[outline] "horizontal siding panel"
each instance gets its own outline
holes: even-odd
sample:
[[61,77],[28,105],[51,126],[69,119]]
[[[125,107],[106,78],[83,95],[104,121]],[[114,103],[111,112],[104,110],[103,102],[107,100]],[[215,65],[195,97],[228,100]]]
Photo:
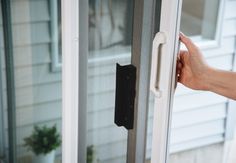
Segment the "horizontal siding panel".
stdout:
[[225,15],[225,19],[231,19],[236,18],[236,14],[235,10],[236,8],[236,1],[228,1],[226,2]]
[[50,42],[50,37],[49,24],[50,23],[47,22],[28,24],[18,24],[13,26],[13,43],[14,47],[19,46],[31,45],[35,44],[48,43]]
[[170,141],[171,145],[174,144],[178,143],[192,140],[205,137],[214,135],[223,134],[225,130],[224,125],[225,125],[224,120],[216,120],[218,121],[214,121],[201,124],[197,125],[194,125],[187,127],[175,129],[173,129],[172,128]]
[[[172,119],[171,129],[177,129],[191,126],[201,124],[208,122],[225,119],[227,114],[226,102],[221,104],[214,105],[208,106],[204,106],[204,107],[186,111],[180,112],[176,112],[178,113],[173,112]],[[151,134],[153,125],[153,108],[149,108],[150,112],[148,122],[148,133]]]
[[15,69],[15,86],[16,88],[29,87],[45,84],[56,83],[61,82],[61,73],[51,73],[50,70],[50,65],[48,64],[44,64],[42,65],[38,65],[31,67],[26,67]]
[[226,118],[226,104],[224,103],[222,104],[210,106],[206,106],[202,108],[191,110],[190,111],[174,113],[172,117],[173,117],[172,122],[172,128],[179,128],[196,124],[212,121],[213,120],[222,119]]
[[51,56],[50,45],[47,43],[43,43],[41,44],[37,44],[29,46],[26,46],[16,47],[12,50],[14,50],[14,65],[16,68],[26,66],[30,66],[38,64],[49,63],[51,62]]
[[104,75],[108,75],[115,74],[116,72],[116,68],[115,64],[111,64],[110,66],[109,64],[107,65],[97,67],[91,68],[88,69],[88,75],[89,79],[93,77],[98,76],[98,77]]
[[[125,140],[127,139],[127,130],[123,127],[118,127],[114,124],[113,123],[112,127],[101,128],[95,129],[88,131],[87,138],[87,144],[89,145],[102,146],[109,143],[112,144],[114,142]],[[92,120],[88,121],[91,123]]]
[[99,162],[102,162],[107,160],[107,161],[114,158],[126,156],[127,152],[127,142],[125,141],[118,141],[120,142],[109,143],[103,146],[97,147],[95,150],[97,151],[96,155],[97,153],[97,159],[101,161]]
[[[34,105],[49,102],[54,101],[61,100],[62,96],[61,95],[61,82],[57,82],[59,83],[52,83],[30,87],[20,88],[16,90],[16,106],[17,108],[29,106],[30,105]],[[4,106],[7,106],[6,101],[6,92],[4,92],[3,95]]]
[[174,103],[173,108],[176,112],[180,111],[189,110],[194,108],[198,108],[207,106],[222,103],[227,102],[227,98],[218,95],[210,92],[206,92],[202,91],[201,93],[192,94],[180,96],[175,97],[174,99]]
[[[112,57],[114,61],[110,61],[110,62],[104,65],[99,65],[102,64],[98,62],[97,64],[89,66],[88,69],[88,77],[100,76],[101,75],[115,74],[116,72],[116,63],[118,63],[122,65],[130,64],[129,63],[129,59],[128,57],[121,60],[116,59],[119,58],[119,54],[118,56],[114,56]],[[102,57],[100,62],[103,62],[103,58]]]
[[[195,148],[197,148],[213,144],[223,142],[224,140],[224,138],[222,134],[220,135],[218,135],[206,137],[190,141],[173,145],[171,145],[169,149],[171,154],[178,152],[189,150]],[[146,152],[146,158],[150,158],[151,156],[151,138],[148,138]]]
[[112,90],[111,92],[102,93],[98,96],[99,95],[89,95],[88,98],[88,111],[101,111],[101,110],[114,107],[115,103],[115,94]]
[[[16,110],[16,126],[19,127],[36,124],[45,122],[57,119],[61,119],[61,114],[62,106],[61,101],[54,101],[56,102],[51,102],[33,106],[24,107]],[[6,118],[7,116],[7,112],[5,109],[5,116]],[[5,123],[3,124],[7,124],[7,119],[5,118]],[[4,127],[7,128],[7,126]]]
[[13,24],[25,23],[42,21],[46,21],[50,20],[49,11],[48,1],[47,0],[31,1],[33,0],[22,1],[18,0],[16,1],[12,1],[12,6],[11,4],[12,10],[11,8],[12,20]]
[[108,108],[110,109],[105,109],[101,111],[97,112],[89,112],[87,118],[88,120],[87,125],[87,129],[89,130],[93,130],[105,128],[113,126],[114,128],[114,108]]
[[212,136],[208,137],[204,137],[204,138],[191,141],[179,144],[171,145],[170,149],[170,153],[174,153],[188,150],[195,148],[197,148],[213,144],[222,142],[224,141],[224,137],[222,133],[221,135]]
[[[34,65],[43,64],[47,63],[48,65],[51,61],[51,57],[50,46],[48,43],[44,43],[40,44],[37,44],[30,46],[29,45],[23,46],[14,47],[13,49],[14,55],[14,66],[15,68],[26,67],[30,67]],[[2,66],[4,70],[5,68],[5,64],[4,60],[5,56],[3,55],[2,56]],[[4,54],[4,50],[2,48],[1,53],[1,54]]]
[[[218,120],[223,120],[226,118],[227,114],[227,110],[226,103],[221,103],[223,104],[219,104],[210,106],[205,106],[201,108],[198,108],[186,111],[181,112],[177,112],[177,113],[174,112],[173,111],[171,128],[176,130],[180,128],[184,128],[192,126],[202,125],[202,124]],[[148,109],[150,110],[148,121],[148,125],[147,130],[148,134],[150,134],[152,133],[153,123],[153,108]]]
[[103,92],[112,91],[115,93],[116,81],[116,76],[115,74],[112,74],[108,75],[104,75],[92,77],[91,76],[88,80],[88,94],[96,94],[98,95]]

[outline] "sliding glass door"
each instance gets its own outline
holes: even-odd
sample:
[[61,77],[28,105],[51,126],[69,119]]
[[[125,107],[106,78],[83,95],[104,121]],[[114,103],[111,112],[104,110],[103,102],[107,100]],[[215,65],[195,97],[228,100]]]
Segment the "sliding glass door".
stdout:
[[[155,69],[161,69],[161,76],[153,77],[154,84],[156,89],[156,78],[160,79],[160,86],[165,103],[161,103],[164,111],[168,110],[165,117],[169,116],[173,95],[175,80],[175,63],[178,51],[179,13],[181,4],[178,0],[174,3],[167,0],[159,1],[133,0],[135,1],[115,0],[90,0],[88,5],[85,1],[81,0],[79,4],[80,14],[79,21],[80,25],[79,38],[79,49],[83,51],[80,55],[80,62],[79,73],[82,90],[80,93],[80,97],[79,112],[83,114],[79,119],[79,124],[83,126],[79,128],[79,142],[87,142],[79,144],[79,158],[80,162],[108,162],[117,162],[142,163],[146,161],[150,156],[146,158],[146,151],[148,112],[151,63],[153,61]],[[128,130],[124,127],[119,127],[114,124],[114,115],[117,110],[117,91],[121,94],[127,90],[117,90],[117,85],[119,85],[119,77],[116,73],[118,70],[116,66],[117,63],[121,65],[131,65],[136,68],[136,76],[134,104],[128,107],[134,108],[131,117],[126,117],[125,121],[131,122],[131,126]],[[167,128],[162,131],[162,138],[166,137],[161,144],[155,140],[160,138],[154,138],[154,144],[159,144],[151,146],[153,151],[151,157],[153,161],[160,163],[166,158]],[[157,58],[155,55],[161,50],[163,54]],[[154,135],[160,130],[154,125]],[[161,65],[156,66],[157,62],[161,57]],[[118,101],[125,108],[125,101]],[[86,152],[86,157],[81,155],[85,148]],[[169,126],[168,121],[165,121],[164,127]],[[170,10],[169,15],[165,12]],[[82,156],[87,159],[81,160]],[[85,126],[85,117],[87,123]],[[156,113],[158,116],[159,109]],[[159,34],[155,34],[161,30]],[[154,49],[153,55],[152,48]]]

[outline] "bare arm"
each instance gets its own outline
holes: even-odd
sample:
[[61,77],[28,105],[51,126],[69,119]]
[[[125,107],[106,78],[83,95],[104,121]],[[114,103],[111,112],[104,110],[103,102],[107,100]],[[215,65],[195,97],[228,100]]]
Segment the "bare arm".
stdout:
[[209,91],[215,92],[216,93],[227,97],[232,99],[236,100],[236,73],[234,72],[225,71],[211,68],[212,69],[208,70],[208,75],[209,73],[207,80],[206,78],[206,83],[208,84],[207,88],[208,86]]
[[234,72],[225,71],[216,69],[211,67],[206,63],[204,58],[200,50],[199,49],[189,38],[182,34],[180,34],[180,39],[182,43],[184,43],[188,50],[186,51],[181,51],[179,55],[178,67],[177,70],[179,75],[178,80],[179,82],[188,87],[192,89],[198,90],[202,90],[211,91],[229,98],[236,100],[236,73]]

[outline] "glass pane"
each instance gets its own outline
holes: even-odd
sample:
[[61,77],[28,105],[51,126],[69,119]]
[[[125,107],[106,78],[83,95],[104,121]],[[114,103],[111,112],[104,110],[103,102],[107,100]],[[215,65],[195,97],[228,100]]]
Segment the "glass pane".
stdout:
[[[51,66],[53,55],[56,55],[52,49],[52,44],[58,44],[58,42],[52,38],[54,32],[59,31],[60,26],[57,25],[52,28],[54,16],[50,12],[53,7],[51,1],[45,0],[36,1],[34,0],[27,0],[21,1],[15,0],[11,0],[11,22],[13,51],[14,65],[14,73],[16,108],[16,127],[14,130],[16,131],[17,163],[32,163],[41,157],[45,157],[51,154],[57,163],[61,162],[61,113],[62,106],[61,105],[62,98],[61,91],[61,71],[55,72],[51,72]],[[60,1],[55,0],[55,4],[60,3]],[[60,13],[56,16],[60,17]]]
[[220,0],[197,0],[199,1],[191,0],[183,0],[182,12],[181,21],[181,31],[187,35],[190,36],[195,37],[199,39],[215,39],[216,32],[217,28],[218,12],[219,8]]
[[126,159],[127,137],[127,130],[122,127],[121,128],[117,127],[114,123],[115,86],[115,81],[116,63],[119,63],[123,65],[131,63],[131,49],[133,5],[133,1],[121,0],[89,0],[89,46],[88,69],[88,88],[87,129],[87,162],[90,163],[94,162],[109,163],[123,163]]

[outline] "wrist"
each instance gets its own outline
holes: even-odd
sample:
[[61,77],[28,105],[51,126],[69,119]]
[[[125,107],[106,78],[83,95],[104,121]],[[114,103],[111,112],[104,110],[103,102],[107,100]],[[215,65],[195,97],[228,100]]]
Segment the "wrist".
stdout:
[[202,77],[202,80],[203,90],[207,91],[211,91],[213,89],[212,86],[213,88],[212,82],[213,78],[212,80],[212,75],[213,77],[215,73],[215,69],[211,67],[207,66],[205,70],[205,72]]

